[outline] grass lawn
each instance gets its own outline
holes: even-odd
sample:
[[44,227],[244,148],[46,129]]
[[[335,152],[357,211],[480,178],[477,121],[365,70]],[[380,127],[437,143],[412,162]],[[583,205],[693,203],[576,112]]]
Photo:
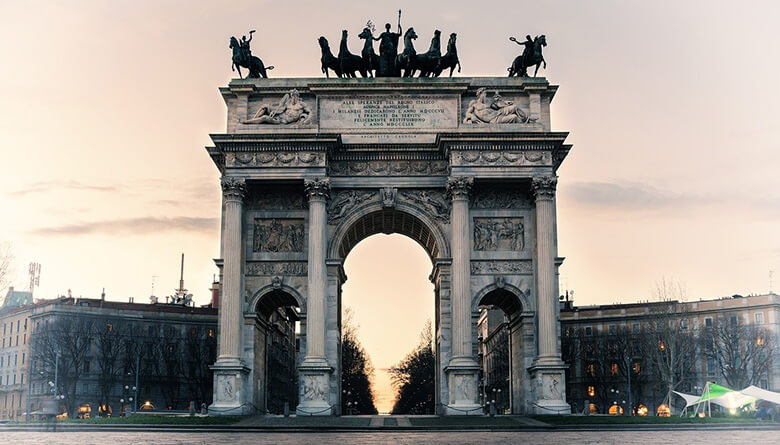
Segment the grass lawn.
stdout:
[[600,416],[593,415],[589,416],[533,416],[534,419],[554,425],[590,425],[597,424],[601,425],[640,424],[706,424],[729,423],[754,423],[761,422],[753,418],[743,417],[715,417],[711,418],[685,417],[674,416],[668,417],[660,417],[650,416],[644,417],[632,416]]

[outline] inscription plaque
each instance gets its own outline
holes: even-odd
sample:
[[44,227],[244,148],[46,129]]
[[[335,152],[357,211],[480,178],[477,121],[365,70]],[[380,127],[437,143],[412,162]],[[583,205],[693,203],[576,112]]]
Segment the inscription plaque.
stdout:
[[458,98],[454,96],[412,95],[391,95],[387,96],[369,95],[359,95],[357,96],[342,96],[320,97],[319,102],[319,124],[322,129],[394,130],[415,129],[431,129],[454,128],[458,127]]

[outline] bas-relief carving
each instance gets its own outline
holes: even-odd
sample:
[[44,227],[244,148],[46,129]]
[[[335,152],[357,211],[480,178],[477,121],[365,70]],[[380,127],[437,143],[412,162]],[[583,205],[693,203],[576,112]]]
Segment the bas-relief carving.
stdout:
[[261,105],[258,110],[251,119],[248,119],[242,123],[249,124],[272,124],[279,125],[302,124],[308,121],[311,114],[311,110],[300,97],[297,89],[293,89],[282,97],[282,99],[277,103]]
[[304,262],[247,262],[245,272],[246,276],[270,276],[277,275],[300,276],[307,276],[307,264]]
[[476,91],[476,98],[470,101],[463,120],[463,124],[496,124],[519,123],[528,123],[536,120],[530,117],[513,101],[504,99],[496,90],[492,98],[488,98],[486,88],[482,87]]
[[535,165],[550,165],[552,161],[550,154],[545,152],[523,151],[502,151],[492,150],[490,151],[479,151],[475,152],[467,151],[457,151],[452,153],[452,161],[454,166],[487,165],[510,166]]
[[437,220],[448,224],[450,220],[450,201],[446,199],[443,191],[435,190],[405,190],[399,192],[399,196],[403,199],[410,202],[426,211]]
[[396,188],[390,187],[385,187],[380,190],[381,195],[382,207],[385,208],[392,208],[395,206],[395,202],[398,192]]
[[337,192],[328,205],[328,222],[334,224],[338,222],[352,210],[361,204],[375,197],[378,192],[372,191],[349,190]]
[[538,386],[537,393],[541,400],[562,400],[562,387],[559,375],[553,374],[542,374],[540,378],[536,380]]
[[260,210],[301,210],[306,208],[306,202],[303,193],[297,190],[263,190],[252,193],[248,206],[250,208]]
[[528,274],[532,273],[532,263],[529,261],[506,261],[496,260],[494,261],[472,261],[471,266],[471,273],[477,275],[506,274]]
[[304,244],[304,224],[303,219],[259,219],[255,219],[254,229],[253,252],[302,252]]
[[455,382],[455,392],[456,390],[455,399],[457,401],[472,401],[476,400],[476,391],[474,379],[472,375],[454,374]]
[[522,194],[519,190],[499,189],[482,189],[473,193],[472,198],[471,207],[475,209],[517,209],[530,207],[531,203],[530,199]]
[[474,218],[474,250],[481,251],[516,250],[522,250],[524,247],[524,229],[522,218]]
[[323,376],[317,375],[303,375],[303,399],[307,401],[320,400],[325,400],[325,390],[323,382]]
[[232,375],[217,374],[217,395],[218,400],[223,401],[233,401],[235,398],[235,377]]
[[447,175],[448,165],[447,161],[440,161],[371,161],[367,162],[351,161],[330,161],[329,166],[330,174],[338,176],[345,176],[349,175],[362,176],[386,176],[390,175],[407,176],[430,175]]
[[226,167],[302,167],[325,166],[325,154],[317,152],[259,152],[255,153],[225,153],[225,163]]

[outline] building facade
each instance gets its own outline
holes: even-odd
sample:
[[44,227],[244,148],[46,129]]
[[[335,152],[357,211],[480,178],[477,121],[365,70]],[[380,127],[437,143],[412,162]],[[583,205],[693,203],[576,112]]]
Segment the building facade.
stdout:
[[629,405],[637,415],[667,415],[671,412],[678,412],[684,406],[682,399],[670,393],[670,379],[675,391],[700,394],[706,383],[710,381],[739,390],[751,384],[774,391],[780,390],[780,363],[777,345],[780,338],[780,295],[768,294],[686,302],[669,301],[577,307],[565,302],[560,312],[563,357],[569,366],[567,373],[567,392],[574,411],[607,414],[628,413]]
[[9,306],[0,309],[0,353],[0,420],[18,420],[26,411],[26,405],[27,385],[29,377],[29,344],[31,330],[29,324],[30,306],[15,307]]
[[480,398],[482,405],[489,409],[490,405],[495,404],[496,413],[510,413],[510,378],[509,327],[504,313],[500,308],[491,308],[482,309],[478,323],[478,340],[479,344],[478,361],[481,369],[480,378]]

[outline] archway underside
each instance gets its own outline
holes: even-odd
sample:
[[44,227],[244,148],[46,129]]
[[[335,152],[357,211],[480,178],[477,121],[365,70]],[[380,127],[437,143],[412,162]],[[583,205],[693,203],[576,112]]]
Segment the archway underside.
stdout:
[[428,227],[419,219],[405,212],[388,209],[368,214],[352,224],[344,236],[339,248],[340,258],[345,258],[352,248],[358,243],[369,236],[380,233],[388,234],[397,233],[407,236],[419,243],[427,252],[432,259],[439,255],[439,249],[434,235]]

